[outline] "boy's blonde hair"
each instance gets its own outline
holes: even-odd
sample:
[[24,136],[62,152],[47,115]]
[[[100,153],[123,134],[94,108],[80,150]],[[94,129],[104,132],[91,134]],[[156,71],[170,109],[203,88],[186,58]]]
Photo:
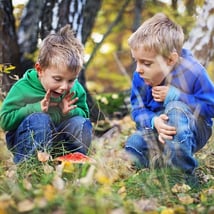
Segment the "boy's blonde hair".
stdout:
[[166,58],[168,57],[170,53],[175,52],[176,52],[180,55],[184,40],[184,34],[182,28],[171,20],[165,15],[162,13],[158,13],[151,18],[147,20],[132,34],[128,40],[128,43],[131,49],[134,49],[143,48],[148,51],[155,51],[156,53],[161,55]]
[[59,68],[62,66],[66,66],[70,71],[78,73],[79,72],[83,65],[83,51],[84,49],[82,44],[75,36],[73,30],[71,30],[69,25],[66,25],[60,29],[59,32],[55,33],[51,33],[44,39],[40,48],[39,53],[38,61],[41,67],[44,69],[48,67],[55,66]]

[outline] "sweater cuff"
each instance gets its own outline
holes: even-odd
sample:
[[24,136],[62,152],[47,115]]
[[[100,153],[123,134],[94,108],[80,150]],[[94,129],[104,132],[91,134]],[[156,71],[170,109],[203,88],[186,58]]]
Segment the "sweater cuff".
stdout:
[[169,102],[178,100],[180,95],[180,91],[175,87],[174,86],[170,86],[170,87],[164,102],[164,106],[166,106]]
[[154,129],[155,129],[154,123],[154,119],[158,116],[154,116],[151,121],[151,128]]

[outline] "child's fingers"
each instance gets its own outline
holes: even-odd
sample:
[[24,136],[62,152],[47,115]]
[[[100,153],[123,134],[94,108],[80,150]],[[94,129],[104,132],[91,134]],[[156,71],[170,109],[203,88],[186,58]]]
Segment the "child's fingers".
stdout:
[[49,88],[45,95],[46,100],[47,99],[50,99],[51,95],[51,92]]
[[77,97],[73,99],[68,101],[68,105],[72,105],[77,102],[78,98],[79,97]]
[[159,133],[158,138],[160,142],[164,144],[165,142],[165,140],[172,140],[173,138],[173,136],[172,135],[168,135],[161,133]]
[[166,142],[162,139],[161,135],[158,135],[158,139],[160,143],[161,142],[163,144]]

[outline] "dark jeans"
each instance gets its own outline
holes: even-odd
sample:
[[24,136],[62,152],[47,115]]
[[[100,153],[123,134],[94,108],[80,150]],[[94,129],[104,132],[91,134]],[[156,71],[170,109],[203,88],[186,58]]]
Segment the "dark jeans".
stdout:
[[86,154],[91,143],[92,135],[92,127],[91,122],[87,119],[80,116],[75,116],[64,121],[58,125],[54,125],[49,115],[44,113],[33,113],[24,119],[17,129],[13,131],[9,131],[6,135],[6,140],[8,148],[13,154],[15,163],[18,163],[28,158],[32,155],[37,151],[46,151],[50,150],[54,148],[57,151],[62,151],[58,155],[62,155],[65,151],[72,152],[80,152]]

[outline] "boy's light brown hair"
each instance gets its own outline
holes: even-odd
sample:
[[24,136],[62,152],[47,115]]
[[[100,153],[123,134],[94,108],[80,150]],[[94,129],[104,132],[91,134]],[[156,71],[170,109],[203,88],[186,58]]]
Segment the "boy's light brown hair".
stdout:
[[159,13],[144,22],[128,39],[128,43],[131,49],[134,49],[143,48],[148,51],[155,51],[156,53],[161,55],[166,58],[173,52],[177,52],[179,56],[180,54],[184,40],[184,34],[182,28],[171,20],[164,14],[163,13]]
[[66,67],[73,72],[78,73],[81,69],[83,65],[83,53],[84,49],[82,44],[75,36],[73,31],[70,27],[70,25],[66,25],[60,29],[57,33],[51,33],[44,39],[40,48],[39,53],[38,61],[41,67],[44,69],[48,67],[52,67],[52,66],[60,68],[61,66],[65,66]]

